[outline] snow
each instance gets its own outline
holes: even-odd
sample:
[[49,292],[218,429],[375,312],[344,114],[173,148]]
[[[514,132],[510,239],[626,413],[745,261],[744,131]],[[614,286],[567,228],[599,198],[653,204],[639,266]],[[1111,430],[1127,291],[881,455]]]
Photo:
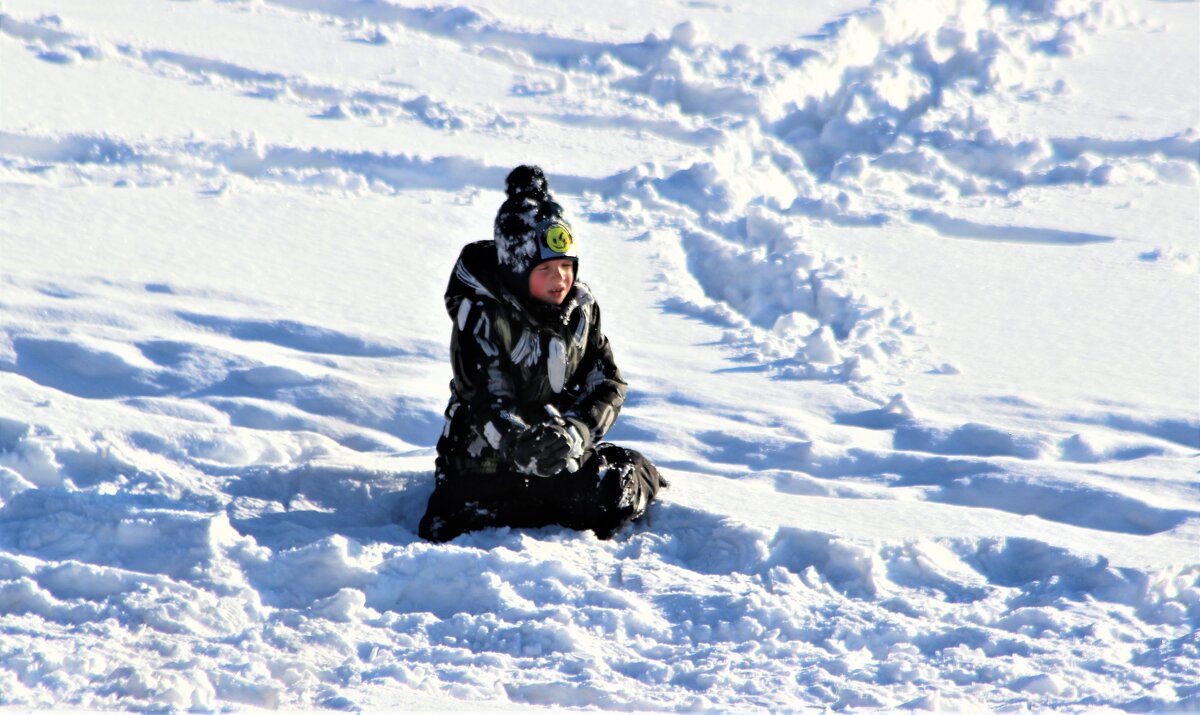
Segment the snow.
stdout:
[[[586,708],[654,711],[827,709],[1200,711],[1200,372],[1200,14],[1197,3],[1148,0],[825,0],[813,3],[597,3],[302,0],[2,0],[0,33],[0,707],[121,710]],[[542,164],[568,215],[631,396],[608,438],[647,453],[672,482],[642,523],[609,541],[561,529],[487,530],[435,546],[418,539],[450,377],[443,290],[462,245],[489,236],[507,170],[524,161]]]

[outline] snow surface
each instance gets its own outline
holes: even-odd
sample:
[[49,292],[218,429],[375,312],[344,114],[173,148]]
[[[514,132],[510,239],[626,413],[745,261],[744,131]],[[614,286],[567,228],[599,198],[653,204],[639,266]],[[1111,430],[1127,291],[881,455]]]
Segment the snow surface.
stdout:
[[[583,707],[618,710],[833,709],[1200,711],[1200,60],[1200,4],[1151,0],[895,0],[437,3],[418,0],[0,0],[0,706],[200,710]],[[441,294],[461,245],[489,235],[506,171],[519,162],[541,163],[571,217],[631,397],[610,438],[652,456],[673,483],[642,523],[610,542],[562,529],[488,530],[436,547],[417,539],[450,377]]]

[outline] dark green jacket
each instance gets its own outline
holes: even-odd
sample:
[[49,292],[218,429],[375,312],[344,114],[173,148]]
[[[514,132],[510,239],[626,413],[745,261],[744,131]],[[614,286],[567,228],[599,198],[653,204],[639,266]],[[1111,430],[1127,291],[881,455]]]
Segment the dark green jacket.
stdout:
[[453,378],[445,426],[437,447],[439,479],[459,473],[492,473],[508,468],[508,450],[516,433],[549,418],[548,404],[577,426],[588,447],[600,440],[612,425],[624,401],[626,387],[601,328],[599,308],[587,286],[578,282],[560,307],[516,297],[500,286],[494,242],[489,239],[464,246],[445,293],[445,304],[453,323],[451,346]]

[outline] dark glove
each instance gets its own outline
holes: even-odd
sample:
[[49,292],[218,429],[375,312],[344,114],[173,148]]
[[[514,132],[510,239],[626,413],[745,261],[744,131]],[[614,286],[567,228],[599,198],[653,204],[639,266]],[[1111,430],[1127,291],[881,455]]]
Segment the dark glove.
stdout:
[[579,466],[582,440],[574,428],[561,420],[544,422],[527,429],[517,436],[510,452],[511,459],[518,472],[541,477],[550,477],[566,469],[574,472]]

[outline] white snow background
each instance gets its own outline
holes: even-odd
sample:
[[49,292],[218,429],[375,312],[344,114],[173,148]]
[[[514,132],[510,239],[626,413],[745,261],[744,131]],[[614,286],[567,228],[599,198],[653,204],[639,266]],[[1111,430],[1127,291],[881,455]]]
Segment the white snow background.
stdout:
[[[0,706],[150,710],[584,707],[620,710],[1058,709],[1121,712],[1200,711],[1200,5],[1193,0],[822,0],[810,2],[462,0],[0,0]],[[610,439],[646,452],[673,482],[643,522],[609,542],[559,528],[485,531],[433,546],[414,535],[432,484],[432,462],[450,377],[442,293],[461,245],[488,236],[507,170],[524,161],[544,166],[581,239],[581,277],[594,288],[631,394]]]

